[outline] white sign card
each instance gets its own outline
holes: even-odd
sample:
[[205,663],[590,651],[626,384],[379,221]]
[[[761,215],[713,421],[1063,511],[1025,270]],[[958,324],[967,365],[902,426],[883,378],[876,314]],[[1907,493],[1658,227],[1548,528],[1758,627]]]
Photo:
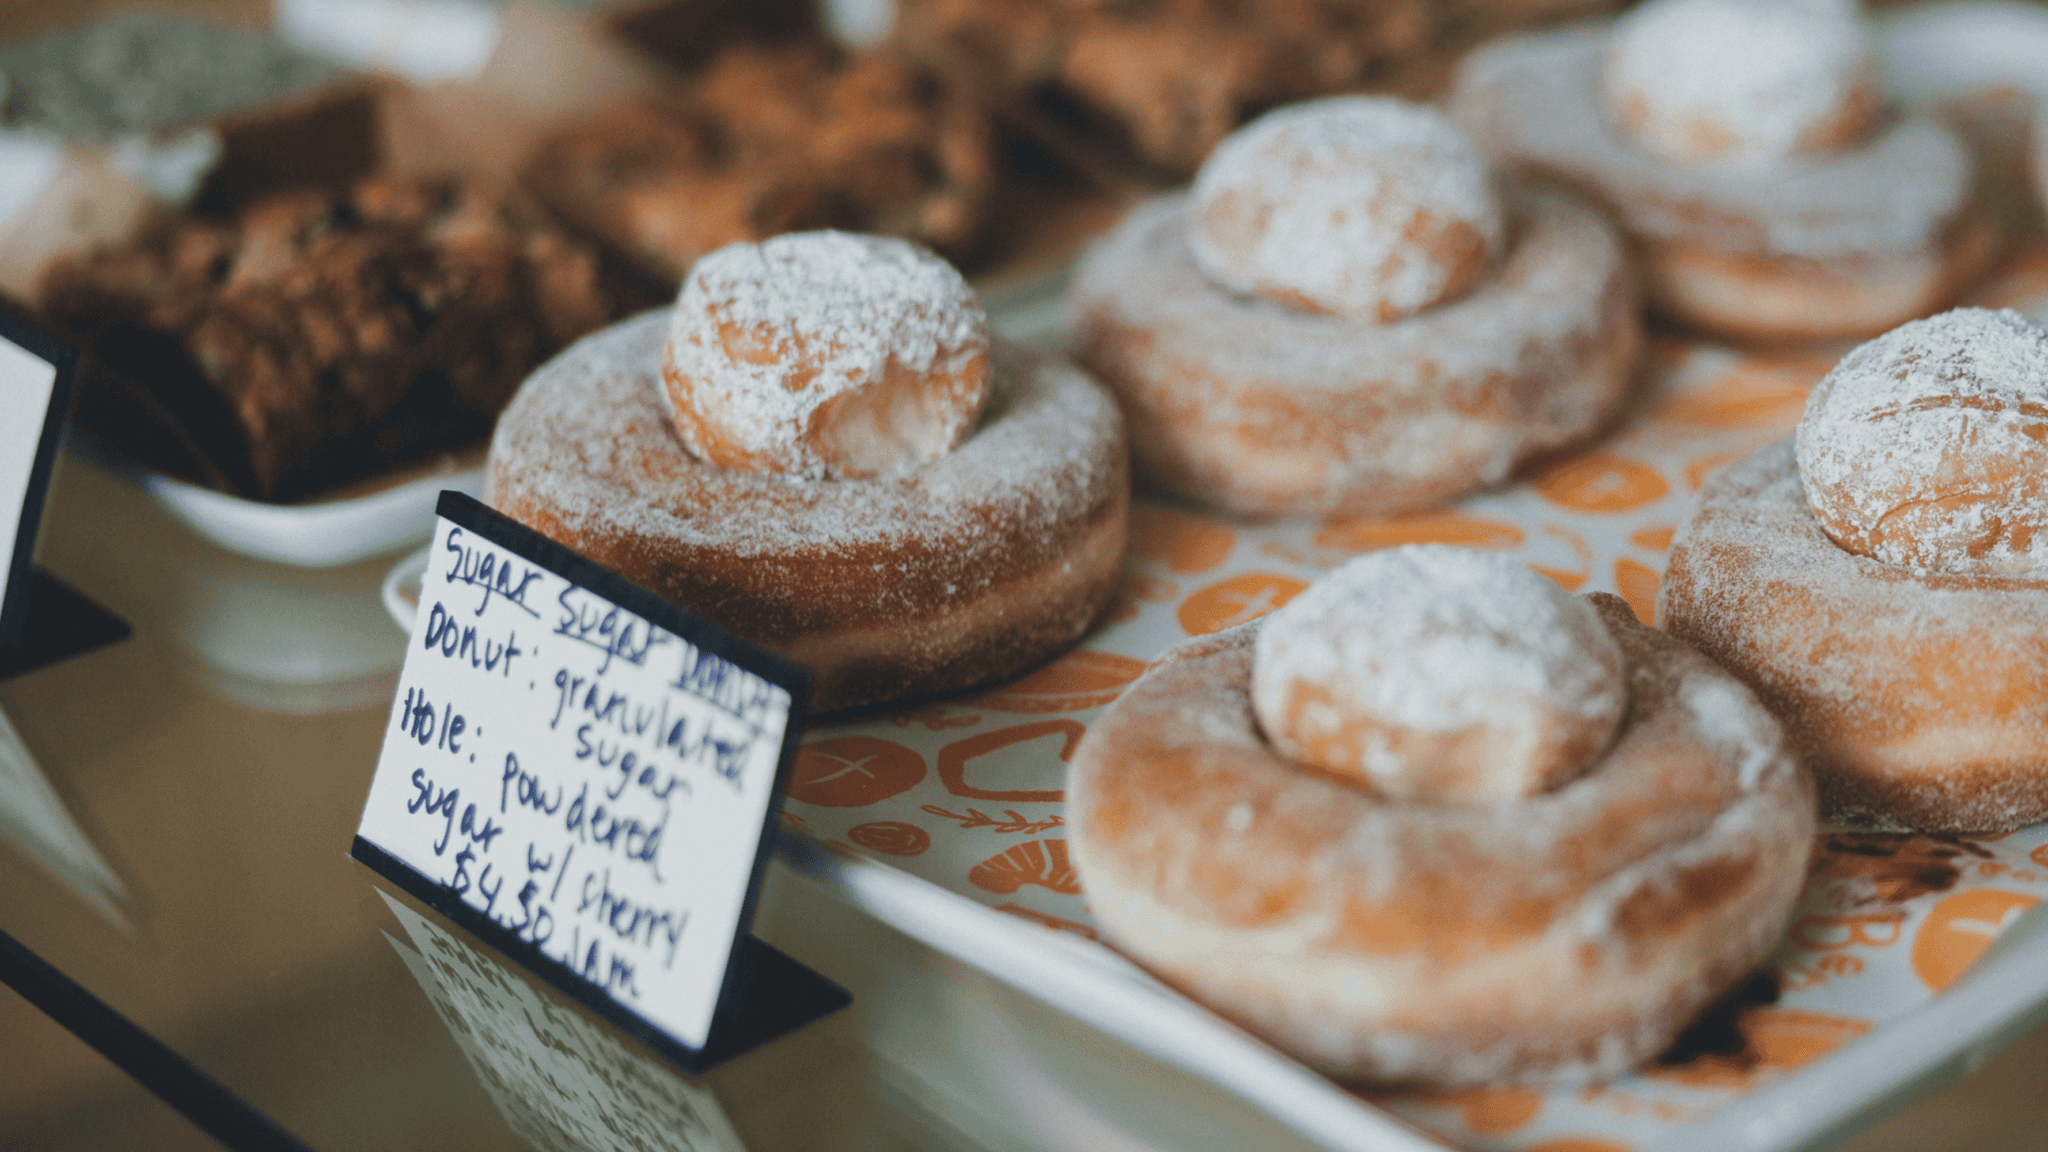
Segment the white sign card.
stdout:
[[74,351],[0,311],[0,560],[7,564],[4,581],[0,581],[0,645],[17,643],[25,628],[33,579],[34,545],[58,445],[62,421],[69,402],[75,359]]
[[746,935],[798,734],[807,681],[803,671],[722,631],[460,494],[445,491],[391,720],[351,854],[408,892],[686,1068],[705,1066],[715,1031],[755,1013],[743,1005],[747,970],[764,947]]

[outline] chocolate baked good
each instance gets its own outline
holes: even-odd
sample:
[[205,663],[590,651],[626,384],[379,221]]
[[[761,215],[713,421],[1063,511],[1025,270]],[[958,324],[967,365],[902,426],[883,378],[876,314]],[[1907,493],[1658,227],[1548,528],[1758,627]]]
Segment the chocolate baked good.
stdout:
[[956,85],[899,55],[883,50],[848,52],[817,43],[770,46],[738,42],[724,50],[694,78],[653,96],[612,105],[562,127],[539,146],[523,169],[525,183],[554,211],[670,282],[677,282],[698,257],[727,243],[760,240],[789,231],[835,228],[892,234],[918,241],[957,259],[967,253],[981,232],[994,179],[992,131],[986,112]]
[[561,346],[611,320],[629,300],[613,300],[595,254],[495,188],[467,178],[378,176],[338,191],[296,190],[255,200],[232,219],[193,214],[164,220],[127,243],[56,263],[39,284],[38,306],[53,328],[141,387],[210,460],[229,487],[260,499],[290,501],[482,437],[525,374]]
[[1103,140],[1168,177],[1187,177],[1229,132],[1271,107],[1327,94],[1367,90],[1421,98],[1435,88],[1461,52],[1491,34],[1610,9],[1612,0],[1381,0],[1372,4],[1339,0],[1128,0],[1077,3],[1070,0],[900,0],[895,36],[910,50],[986,87],[1002,101],[1066,133]]

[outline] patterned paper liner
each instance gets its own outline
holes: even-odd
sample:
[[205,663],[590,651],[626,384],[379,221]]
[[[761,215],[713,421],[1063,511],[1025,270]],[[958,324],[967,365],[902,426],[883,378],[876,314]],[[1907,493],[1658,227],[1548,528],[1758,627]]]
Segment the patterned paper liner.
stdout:
[[[1471,499],[1453,509],[1387,520],[1334,520],[1248,526],[1141,499],[1136,505],[1127,581],[1108,624],[1082,646],[1019,681],[977,696],[810,733],[798,759],[784,819],[813,835],[1006,913],[1091,939],[1096,936],[1063,833],[1063,767],[1090,721],[1167,646],[1256,617],[1284,603],[1321,572],[1362,551],[1418,541],[1510,552],[1572,592],[1614,591],[1650,620],[1666,548],[1706,475],[1790,431],[1835,354],[1752,355],[1667,339],[1653,346],[1646,400],[1619,434],[1506,490]],[[1833,829],[1823,834],[1815,873],[1772,964],[1686,1036],[1669,1062],[1608,1085],[1582,1089],[1366,1093],[1371,1102],[1460,1146],[1528,1152],[1608,1152],[1650,1145],[1933,1000],[2022,912],[2048,896],[2048,823],[2000,837],[1910,836]],[[1982,300],[2048,314],[2048,247],[2020,257]]]

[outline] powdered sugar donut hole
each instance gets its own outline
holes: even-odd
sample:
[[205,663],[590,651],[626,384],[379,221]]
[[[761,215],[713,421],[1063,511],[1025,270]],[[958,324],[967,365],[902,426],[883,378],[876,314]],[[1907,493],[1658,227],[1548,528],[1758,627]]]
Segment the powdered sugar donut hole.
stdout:
[[1193,186],[1190,246],[1204,275],[1226,290],[1264,297],[1301,310],[1390,322],[1461,294],[1486,273],[1503,242],[1503,212],[1488,164],[1469,138],[1433,108],[1384,97],[1340,97],[1293,105],[1265,115],[1226,139],[1203,165]]
[[1629,705],[1620,650],[1590,605],[1509,557],[1429,544],[1366,554],[1333,571],[1266,619],[1257,641],[1250,688],[1254,712],[1274,749],[1298,762],[1364,782],[1394,799],[1473,804],[1507,803],[1564,785],[1591,767],[1614,735]]
[[785,473],[806,480],[876,477],[905,473],[946,454],[972,431],[989,396],[990,338],[985,315],[970,286],[945,260],[911,242],[822,230],[728,245],[693,265],[676,302],[662,368],[664,386],[682,443],[698,458],[731,469]]
[[1881,106],[1871,38],[1859,19],[1855,0],[1651,0],[1616,21],[1602,76],[1608,112],[1640,148],[1664,158],[1688,164],[1768,165],[1796,155],[1835,151],[1864,139]]
[[1828,536],[1850,552],[1922,572],[2035,578],[2048,577],[2048,330],[2016,311],[1963,308],[1901,326],[1854,349],[1815,387],[1796,435],[1797,466],[1814,516]]

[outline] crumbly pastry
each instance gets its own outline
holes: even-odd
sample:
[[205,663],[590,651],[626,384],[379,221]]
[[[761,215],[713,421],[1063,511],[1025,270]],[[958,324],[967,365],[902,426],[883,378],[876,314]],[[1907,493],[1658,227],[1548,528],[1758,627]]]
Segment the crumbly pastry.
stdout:
[[[1518,1081],[1573,1081],[1614,1076],[1660,1052],[1693,1016],[1766,959],[1803,887],[1815,824],[1812,781],[1785,748],[1779,726],[1742,685],[1690,648],[1639,624],[1619,598],[1596,594],[1581,602],[1617,655],[1625,704],[1613,730],[1575,774],[1516,798],[1460,796],[1423,787],[1408,799],[1290,759],[1277,749],[1255,703],[1274,617],[1171,649],[1093,723],[1073,759],[1066,791],[1071,850],[1096,922],[1119,949],[1281,1048],[1338,1077],[1462,1086]],[[1408,667],[1390,653],[1378,675],[1410,676],[1409,691],[1455,700],[1473,679],[1517,674],[1451,664]],[[1494,644],[1489,623],[1452,625],[1482,650]]]
[[1966,309],[1907,325],[1851,352],[1814,392],[1798,432],[1704,486],[1698,509],[1674,542],[1660,595],[1659,620],[1745,680],[1779,715],[1818,779],[1824,808],[1843,818],[1935,831],[2004,832],[2048,816],[2048,568],[2036,538],[2048,515],[2041,475],[2048,466],[2047,332],[2016,314]]
[[[586,339],[532,375],[501,419],[486,469],[486,500],[508,515],[743,637],[776,650],[811,671],[813,710],[829,711],[968,688],[1016,673],[1078,640],[1110,601],[1121,571],[1128,500],[1128,478],[1121,417],[1101,387],[1066,364],[1001,344],[992,345],[989,395],[979,423],[958,446],[924,462],[862,478],[803,480],[801,471],[725,468],[687,450],[662,376],[673,318],[656,311]],[[786,238],[809,247],[812,259],[828,264],[845,253],[827,234]],[[786,456],[808,429],[782,422],[772,456]],[[917,301],[936,315],[949,289],[927,284],[940,298]]]
[[[1130,421],[1134,460],[1142,476],[1169,490],[1241,515],[1390,514],[1439,503],[1504,480],[1521,461],[1589,436],[1619,408],[1632,381],[1641,339],[1635,291],[1619,238],[1597,213],[1555,193],[1512,186],[1488,208],[1492,183],[1456,162],[1452,178],[1386,174],[1393,195],[1369,197],[1370,209],[1340,222],[1329,186],[1370,184],[1374,178],[1350,172],[1322,183],[1295,177],[1324,163],[1322,141],[1339,134],[1350,155],[1371,152],[1358,141],[1377,127],[1428,141],[1380,148],[1382,159],[1426,153],[1457,159],[1468,146],[1435,112],[1356,96],[1289,109],[1244,130],[1268,165],[1239,165],[1244,152],[1230,146],[1218,152],[1220,199],[1252,197],[1275,205],[1269,213],[1199,212],[1186,194],[1168,194],[1140,205],[1078,264],[1069,298],[1077,358],[1116,391]],[[1260,296],[1239,296],[1204,273],[1203,247],[1245,253],[1244,264],[1261,266]],[[1392,226],[1356,250],[1304,259],[1278,258],[1376,224]],[[1326,310],[1349,298],[1363,315],[1332,315],[1279,302],[1320,298]],[[1393,272],[1374,294],[1356,287],[1386,269]],[[1503,238],[1497,257],[1487,251],[1494,219]],[[1413,313],[1381,323],[1382,310]]]
[[198,440],[234,489],[265,500],[292,500],[481,438],[525,374],[568,342],[616,317],[625,289],[605,275],[595,252],[539,219],[528,206],[481,181],[457,177],[377,176],[337,191],[293,191],[258,199],[230,220],[193,214],[169,219],[127,243],[60,262],[47,269],[38,287],[38,307],[53,327],[141,386]]
[[1462,63],[1448,110],[1488,154],[1506,166],[1563,181],[1602,201],[1640,242],[1653,303],[1687,323],[1740,338],[1796,339],[1868,336],[1942,307],[1989,265],[1998,238],[1994,216],[1977,197],[1971,159],[1956,132],[1928,118],[1886,116],[1878,102],[1868,36],[1839,0],[1653,0],[1614,23],[1515,36],[1482,48]]
[[1319,580],[1270,618],[1259,633],[1251,690],[1254,711],[1274,751],[1292,760],[1356,779],[1393,799],[1509,802],[1557,787],[1582,773],[1608,744],[1628,704],[1620,652],[1590,606],[1510,557],[1443,547],[1410,547],[1363,556]]
[[786,232],[837,227],[900,235],[959,258],[970,254],[982,235],[995,183],[994,133],[986,110],[955,83],[886,49],[841,52],[816,44],[765,46],[740,43],[723,50],[699,75],[655,96],[611,105],[564,126],[539,145],[525,166],[524,180],[551,209],[673,284],[697,258],[730,242],[759,240]]
[[947,262],[906,242],[829,231],[724,247],[694,265],[678,299],[663,362],[663,379],[684,445],[694,456],[723,467],[791,474],[805,479],[869,477],[907,472],[943,456],[970,434],[990,392],[990,339],[985,316],[966,281]]

